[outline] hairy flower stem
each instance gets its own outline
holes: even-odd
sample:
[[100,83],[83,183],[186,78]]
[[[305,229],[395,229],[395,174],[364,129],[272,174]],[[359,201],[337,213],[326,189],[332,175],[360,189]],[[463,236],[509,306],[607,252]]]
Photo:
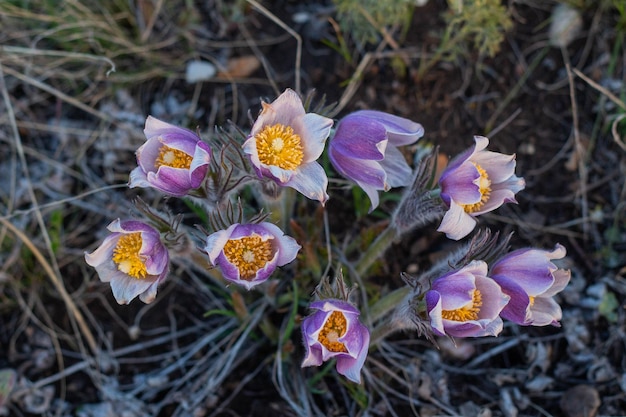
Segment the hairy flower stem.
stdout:
[[375,240],[362,255],[360,259],[356,263],[354,267],[355,272],[360,276],[364,276],[369,267],[377,260],[381,257],[400,235],[393,222],[375,239]]
[[409,303],[409,296],[413,289],[407,285],[387,294],[374,304],[369,311],[368,319],[372,322],[378,323],[372,328],[370,344],[374,345],[389,335],[398,331],[414,328],[414,324],[410,320],[411,315],[406,311],[410,308]]
[[269,214],[268,221],[278,226],[283,230],[288,230],[289,226],[289,222],[292,218],[297,196],[293,189],[284,186],[280,191],[280,193],[276,198],[269,197],[265,197],[265,203]]
[[370,322],[374,322],[378,321],[387,315],[391,311],[397,308],[405,299],[411,290],[411,289],[408,285],[403,287],[398,288],[387,294],[380,299],[373,305],[369,308],[367,317]]

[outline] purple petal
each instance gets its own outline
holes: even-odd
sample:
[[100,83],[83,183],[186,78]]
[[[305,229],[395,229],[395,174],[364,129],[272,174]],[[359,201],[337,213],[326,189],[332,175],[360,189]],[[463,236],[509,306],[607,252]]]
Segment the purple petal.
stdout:
[[521,249],[510,253],[499,260],[494,264],[491,271],[491,276],[498,281],[498,277],[504,277],[517,283],[528,295],[533,296],[541,295],[553,285],[554,279],[552,272],[555,268],[554,266],[546,256],[546,252],[541,250],[527,249]]
[[389,146],[386,150],[384,159],[379,163],[387,175],[386,181],[389,186],[394,187],[406,186],[411,183],[412,171],[407,163],[403,154],[396,148]]
[[240,224],[236,223],[228,227],[228,229],[215,232],[208,236],[206,242],[204,249],[207,253],[212,264],[215,266],[218,257],[223,250],[227,242],[230,238],[233,232]]
[[277,264],[279,266],[283,266],[293,261],[296,257],[301,247],[295,239],[284,234],[284,232],[277,226],[271,223],[263,222],[263,223],[258,224],[267,230],[274,238],[272,243],[278,253]]
[[436,291],[431,290],[426,293],[425,298],[426,303],[431,326],[434,332],[440,336],[444,336],[445,332],[442,315],[442,303],[441,294]]
[[479,317],[480,319],[493,320],[497,317],[508,303],[510,299],[510,296],[504,293],[499,285],[493,279],[483,276],[476,276],[476,287],[482,296],[482,305],[480,308]]
[[143,132],[148,139],[148,141],[156,141],[171,148],[185,152],[189,155],[193,155],[196,147],[197,143],[201,141],[198,135],[190,130],[173,125],[159,120],[151,116],[149,116],[146,121],[146,125]]
[[[360,383],[361,379],[360,374],[367,356],[370,339],[370,334],[366,327],[357,322],[348,330],[345,336],[339,340],[344,342],[351,356],[345,355],[338,356],[336,366],[337,371],[355,383]],[[350,335],[348,340],[348,332]]]
[[142,279],[137,279],[124,274],[117,274],[110,282],[111,288],[114,296],[118,304],[128,304],[135,298],[149,289],[152,284],[156,283],[157,277],[149,277]]
[[155,299],[157,294],[157,289],[160,282],[160,280],[156,280],[158,281],[153,282],[143,293],[139,294],[139,299],[143,302],[147,304],[148,304],[152,303]]
[[137,167],[132,170],[130,174],[128,184],[129,188],[134,188],[138,187],[147,188],[152,186],[147,179],[146,173],[141,167]]
[[516,164],[515,159],[515,155],[507,155],[490,151],[482,151],[475,154],[471,159],[471,161],[476,163],[487,172],[487,175],[492,184],[497,184],[505,181],[511,177],[514,173]]
[[571,276],[571,270],[566,270],[559,269],[553,272],[554,280],[555,280],[553,286],[543,293],[543,297],[550,297],[555,295],[560,292],[566,287],[570,280]]
[[318,366],[323,363],[322,352],[323,349],[319,343],[314,345],[310,345],[307,343],[305,343],[306,352],[305,357],[300,367]]
[[170,167],[165,165],[160,167],[156,173],[152,172],[148,172],[147,175],[148,182],[157,189],[168,194],[179,197],[185,196],[192,187],[190,182],[189,171]]
[[224,279],[232,282],[239,283],[240,279],[240,272],[238,268],[227,259],[223,252],[220,252],[215,260],[214,266],[219,267],[220,270]]
[[532,321],[532,326],[541,326],[550,325],[559,326],[559,322],[562,317],[562,310],[558,303],[553,298],[538,297],[534,299],[534,303],[531,307]]
[[499,316],[493,320],[482,320],[462,322],[456,322],[448,320],[444,320],[444,324],[448,335],[455,337],[474,337],[497,336],[502,331],[503,323],[501,318]]
[[478,170],[472,163],[469,162],[458,167],[453,171],[448,172],[446,176],[442,176],[439,182],[441,189],[442,196],[446,195],[448,199],[454,200],[459,204],[474,204],[480,202],[482,196],[476,181],[480,178],[480,174]]
[[159,156],[163,144],[159,137],[154,137],[149,139],[141,146],[140,146],[136,152],[136,156],[138,164],[145,172],[151,172],[156,171],[155,163]]
[[352,117],[366,118],[375,120],[384,126],[388,134],[389,141],[396,147],[405,145],[409,145],[415,142],[424,135],[424,130],[422,125],[411,120],[383,112],[370,110],[362,110],[349,114],[345,119]]
[[371,202],[369,211],[367,212],[371,213],[379,204],[379,199],[378,188],[369,185],[356,180],[356,184],[367,194]]
[[295,172],[289,181],[284,184],[295,189],[302,194],[311,199],[320,201],[323,205],[328,199],[328,195],[326,191],[328,183],[328,179],[324,170],[320,164],[316,162],[313,162],[301,165]]
[[339,311],[343,313],[354,315],[359,315],[359,310],[353,305],[347,302],[336,299],[326,299],[312,302],[309,306],[311,309],[315,309],[320,310],[326,312]]
[[526,325],[530,324],[530,319],[531,315],[529,307],[530,301],[528,293],[513,280],[511,280],[503,276],[493,277],[493,278],[501,287],[503,292],[510,296],[510,300],[509,301],[500,314],[504,318],[520,325]]
[[386,177],[386,173],[379,162],[373,161],[349,158],[341,154],[337,154],[332,147],[329,150],[329,157],[332,164],[339,173],[346,178],[356,182],[366,184],[379,190],[385,189]]
[[262,110],[254,124],[250,134],[252,138],[266,126],[271,126],[277,124],[281,124],[287,126],[293,126],[294,120],[305,115],[305,111],[299,95],[290,89],[286,89],[272,104],[262,103]]
[[444,233],[450,239],[459,240],[468,235],[475,227],[477,223],[473,217],[467,214],[461,206],[452,201],[451,200],[449,210],[445,213],[441,223],[437,231]]
[[486,148],[489,142],[488,138],[480,136],[474,136],[475,144],[472,148],[467,149],[463,152],[452,159],[449,163],[446,168],[443,172],[441,176],[440,183],[452,172],[467,161],[469,161],[474,154]]
[[461,270],[442,277],[434,281],[431,288],[441,294],[442,300],[442,310],[457,310],[471,303],[473,299],[473,292],[476,288],[475,283],[475,277],[470,273]]
[[505,189],[492,189],[488,199],[480,209],[473,212],[472,213],[473,216],[477,216],[494,210],[498,208],[502,205],[507,202],[516,202],[513,192],[509,189],[503,188]]
[[96,267],[110,261],[113,255],[113,251],[116,246],[121,235],[120,233],[113,233],[105,238],[99,247],[91,253],[85,253],[85,260],[87,264],[93,267]]
[[330,143],[329,147],[332,147],[334,152],[350,158],[377,161],[384,159],[385,150],[388,140],[386,131],[383,125],[373,120],[367,118],[351,117],[346,117],[340,121],[337,128],[334,136]]
[[300,135],[304,153],[302,163],[308,163],[317,160],[321,155],[324,149],[326,141],[329,136],[333,124],[333,120],[313,113],[308,113],[295,121],[293,128],[296,133]]

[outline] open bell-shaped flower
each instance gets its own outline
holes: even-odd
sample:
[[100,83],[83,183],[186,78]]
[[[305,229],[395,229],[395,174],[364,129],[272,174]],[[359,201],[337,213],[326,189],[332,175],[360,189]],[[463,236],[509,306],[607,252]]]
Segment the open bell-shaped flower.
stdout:
[[446,233],[447,238],[458,240],[468,235],[476,225],[474,217],[494,210],[506,202],[516,202],[514,195],[525,187],[524,179],[515,176],[515,155],[506,155],[499,153],[485,150],[489,142],[488,138],[480,136],[475,136],[475,146],[454,158],[442,173],[439,182],[442,199],[448,208],[437,231]]
[[339,373],[356,383],[360,383],[361,379],[360,373],[368,353],[370,337],[369,331],[358,319],[360,313],[358,309],[348,302],[335,299],[326,299],[310,303],[310,308],[316,311],[304,319],[302,326],[303,341],[306,348],[306,355],[301,366],[318,366],[332,358],[336,358],[336,368]]
[[378,191],[387,191],[391,188],[409,185],[412,175],[412,171],[398,147],[416,142],[424,133],[424,129],[420,124],[404,118],[383,112],[368,110],[362,110],[349,114],[340,120],[335,133],[329,144],[329,158],[336,170],[343,176],[353,181],[366,192],[371,202],[370,212],[379,205],[379,198]]
[[300,97],[295,91],[288,89],[270,104],[263,102],[261,112],[255,122],[247,139],[243,145],[243,150],[249,157],[255,171],[260,178],[268,178],[280,185],[293,188],[307,197],[325,203],[329,197],[326,192],[328,181],[325,171],[317,161],[321,155],[333,124],[333,120],[314,113],[306,113]]
[[566,249],[558,243],[553,251],[549,251],[531,248],[520,249],[507,254],[492,265],[490,275],[501,287],[503,291],[512,298],[500,315],[505,318],[520,325],[544,326],[550,324],[558,327],[562,315],[562,309],[553,297],[565,288],[570,279],[570,271],[558,268],[551,260],[565,257]]
[[499,334],[504,326],[499,314],[508,302],[510,297],[504,293],[496,282],[487,276],[488,267],[484,261],[473,261],[461,269],[449,272],[433,281],[431,289],[425,293],[425,298],[427,310],[433,332],[439,336],[447,335],[455,337],[470,337],[495,336]]
[[301,246],[292,237],[286,236],[282,230],[272,223],[263,222],[256,224],[233,224],[226,229],[218,231],[208,236],[204,249],[207,253],[212,264],[220,269],[225,279],[249,289],[266,281],[276,268],[294,261]]
[[211,156],[211,148],[190,130],[178,127],[149,116],[146,121],[144,132],[147,140],[136,152],[138,166],[130,173],[129,188],[140,187],[144,188],[152,187],[168,195],[181,197],[200,187],[208,172]]
[[158,285],[166,278],[169,270],[169,254],[167,248],[163,245],[159,232],[148,224],[138,221],[121,221],[117,219],[108,226],[108,230],[112,232],[93,253],[85,253],[86,263],[95,268],[101,281],[110,283],[113,294],[119,304],[129,304],[137,295],[144,303],[150,303],[155,299]]

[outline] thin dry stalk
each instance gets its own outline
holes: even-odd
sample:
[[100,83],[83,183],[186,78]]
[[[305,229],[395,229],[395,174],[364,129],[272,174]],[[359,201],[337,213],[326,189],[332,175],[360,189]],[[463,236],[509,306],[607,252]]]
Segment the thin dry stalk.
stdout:
[[252,6],[271,20],[291,35],[297,41],[295,64],[295,78],[294,83],[295,91],[299,94],[301,94],[301,71],[302,49],[302,40],[301,36],[271,12],[255,0],[247,0]]

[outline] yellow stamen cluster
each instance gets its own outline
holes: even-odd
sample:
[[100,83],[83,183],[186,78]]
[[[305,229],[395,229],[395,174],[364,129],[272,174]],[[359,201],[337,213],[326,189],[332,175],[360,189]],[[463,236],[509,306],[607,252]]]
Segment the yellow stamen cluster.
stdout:
[[473,163],[479,173],[478,183],[479,191],[481,195],[481,198],[479,202],[471,204],[463,205],[463,208],[466,213],[472,213],[478,211],[489,199],[491,188],[490,189],[491,182],[488,177],[487,173],[479,164]]
[[477,320],[480,309],[482,305],[482,295],[478,289],[474,289],[472,295],[472,303],[465,306],[459,309],[453,310],[442,310],[442,318],[449,320],[455,321],[462,322],[473,320]]
[[125,234],[120,237],[113,251],[112,259],[120,271],[136,279],[142,279],[146,277],[147,271],[144,261],[139,253],[142,246],[142,239],[140,231],[133,233]]
[[318,341],[330,351],[333,352],[347,352],[347,347],[342,343],[337,340],[347,332],[347,321],[343,313],[338,311],[333,311],[324,324],[324,325],[318,336]]
[[294,170],[301,164],[304,154],[300,136],[294,133],[293,129],[289,126],[278,124],[264,127],[255,137],[258,156],[261,163],[265,165],[277,166],[282,169],[287,170]]
[[180,168],[189,169],[193,160],[192,156],[180,150],[171,148],[163,144],[160,149],[159,154],[155,162],[155,166],[157,169],[161,166],[167,166],[175,168]]
[[533,306],[535,302],[535,297],[533,296],[529,296],[529,306],[532,307],[533,307]]
[[232,264],[236,266],[240,273],[240,278],[244,280],[250,280],[254,278],[258,270],[262,268],[273,258],[272,247],[269,240],[264,241],[258,236],[254,235],[237,239],[232,239],[227,241],[224,247],[223,252],[228,261]]

